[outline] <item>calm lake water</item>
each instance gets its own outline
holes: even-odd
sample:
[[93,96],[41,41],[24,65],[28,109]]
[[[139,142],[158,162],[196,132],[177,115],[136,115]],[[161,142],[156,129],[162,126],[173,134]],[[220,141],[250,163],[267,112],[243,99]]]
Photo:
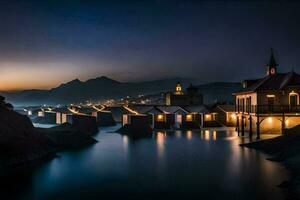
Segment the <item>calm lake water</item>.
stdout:
[[276,186],[284,180],[288,180],[288,173],[280,164],[265,160],[267,156],[254,150],[239,147],[240,143],[248,139],[239,138],[234,130],[179,131],[165,132],[157,132],[150,138],[134,140],[116,133],[107,133],[117,128],[116,127],[102,129],[100,133],[95,136],[99,143],[80,150],[61,152],[59,157],[44,163],[33,169],[23,170],[8,179],[1,177],[1,192],[13,198],[20,199],[109,199],[119,198],[128,199],[230,199],[252,200],[257,199],[270,199],[275,200],[284,199],[285,195],[281,189]]

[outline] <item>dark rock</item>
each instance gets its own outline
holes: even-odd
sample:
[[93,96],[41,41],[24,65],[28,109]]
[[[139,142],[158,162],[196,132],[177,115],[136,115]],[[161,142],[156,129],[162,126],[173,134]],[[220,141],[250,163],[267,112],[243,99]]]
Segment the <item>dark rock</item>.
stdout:
[[96,118],[97,117],[85,115],[73,115],[72,118],[73,120],[72,127],[87,134],[95,134],[99,131]]
[[77,129],[73,126],[70,124],[66,123],[59,126],[51,128],[45,129],[38,129],[42,132],[48,137],[49,137],[52,142],[60,149],[64,149],[77,148],[87,145],[96,143],[97,141],[89,135]]
[[145,127],[142,129],[136,127],[131,124],[126,124],[123,126],[118,130],[115,132],[122,134],[127,135],[131,137],[137,138],[142,137],[147,137],[152,136],[153,132],[152,128],[149,126]]

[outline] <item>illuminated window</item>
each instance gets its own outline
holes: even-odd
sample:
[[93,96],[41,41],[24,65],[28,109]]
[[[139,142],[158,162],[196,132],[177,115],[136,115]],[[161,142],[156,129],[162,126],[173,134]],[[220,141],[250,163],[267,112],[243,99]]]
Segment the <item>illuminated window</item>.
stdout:
[[290,93],[289,94],[289,104],[290,106],[294,106],[299,105],[299,97],[298,93],[297,93],[293,91]]
[[212,119],[212,118],[211,114],[206,114],[205,117],[205,121],[211,121]]
[[178,82],[176,85],[175,95],[176,94],[178,95],[183,94],[181,84]]
[[191,121],[193,120],[193,116],[191,114],[187,114],[189,115],[186,115],[186,121],[190,122]]
[[164,116],[161,114],[160,113],[157,117],[157,121],[164,121]]
[[231,119],[236,119],[236,114],[232,114],[230,115]]

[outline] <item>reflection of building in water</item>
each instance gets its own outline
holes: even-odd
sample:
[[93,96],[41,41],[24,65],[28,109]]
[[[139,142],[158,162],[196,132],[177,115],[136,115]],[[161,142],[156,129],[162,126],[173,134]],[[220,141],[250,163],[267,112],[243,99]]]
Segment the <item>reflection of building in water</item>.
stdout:
[[156,142],[158,153],[159,156],[163,156],[164,152],[165,144],[165,140],[167,136],[165,132],[157,132],[156,135]]
[[209,130],[205,130],[204,133],[204,139],[206,140],[210,140],[210,131]]
[[217,139],[217,133],[214,129],[213,134],[213,140],[216,141]]
[[187,136],[187,137],[190,141],[192,138],[192,130],[191,132],[190,130],[186,132]]
[[166,105],[202,105],[203,103],[203,99],[202,95],[198,92],[198,88],[192,85],[189,86],[186,90],[187,91],[183,91],[182,88],[181,84],[178,82],[176,85],[175,91],[173,92],[169,92],[165,94],[165,101]]

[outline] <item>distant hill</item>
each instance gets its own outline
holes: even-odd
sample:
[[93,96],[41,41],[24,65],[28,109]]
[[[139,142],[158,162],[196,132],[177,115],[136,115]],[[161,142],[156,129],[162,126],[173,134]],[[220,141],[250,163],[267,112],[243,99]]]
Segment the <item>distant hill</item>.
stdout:
[[203,94],[203,99],[205,104],[210,104],[216,102],[216,101],[221,102],[229,102],[234,103],[234,96],[231,94],[241,89],[242,87],[241,83],[231,82],[214,82],[212,83],[204,84],[196,86],[199,88],[199,92]]
[[[65,104],[82,102],[88,100],[96,101],[100,100],[109,99],[123,98],[127,96],[135,97],[141,94],[147,95],[174,90],[175,85],[179,80],[183,87],[187,87],[190,83],[196,84],[197,82],[190,79],[178,78],[139,82],[119,82],[104,76],[102,76],[97,78],[88,80],[84,82],[76,79],[49,90],[26,90],[18,92],[2,93],[2,95],[6,97],[8,101],[13,103],[15,106],[24,105],[37,105],[48,104],[52,105],[57,104]],[[241,88],[239,83],[210,83],[197,86],[202,94],[203,92],[205,103],[212,103],[215,99],[229,101],[233,100],[231,93]]]

